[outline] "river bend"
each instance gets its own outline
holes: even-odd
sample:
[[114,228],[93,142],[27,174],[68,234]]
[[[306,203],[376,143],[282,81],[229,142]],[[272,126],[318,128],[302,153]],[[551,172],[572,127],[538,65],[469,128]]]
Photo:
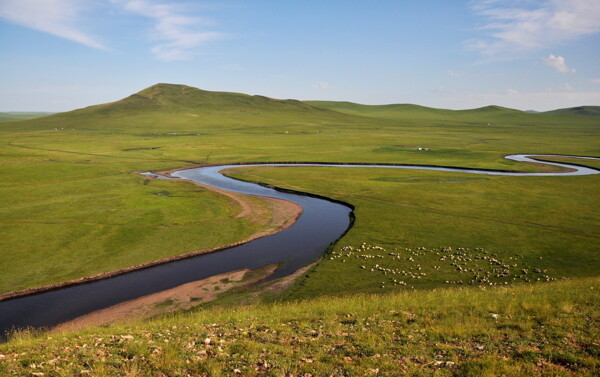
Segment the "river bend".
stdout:
[[[219,165],[176,171],[172,176],[239,193],[277,198],[291,201],[303,207],[303,213],[294,225],[275,234],[254,240],[245,244],[210,253],[126,273],[112,277],[26,296],[0,301],[0,339],[5,331],[15,328],[32,327],[50,327],[86,314],[126,301],[215,275],[246,268],[253,269],[272,264],[279,264],[278,268],[270,279],[283,277],[316,260],[337,240],[348,230],[351,224],[352,209],[348,206],[320,198],[277,190],[225,177],[220,171],[241,165]],[[394,168],[442,171],[490,175],[529,176],[570,176],[598,174],[596,169],[562,163],[545,163],[572,169],[563,173],[524,173],[429,166],[361,164],[276,163],[272,164],[247,164],[242,166],[300,166]],[[505,158],[523,162],[538,162],[529,155],[512,155]],[[541,157],[577,157],[573,156],[535,155]],[[586,159],[599,159],[592,157],[579,157]]]

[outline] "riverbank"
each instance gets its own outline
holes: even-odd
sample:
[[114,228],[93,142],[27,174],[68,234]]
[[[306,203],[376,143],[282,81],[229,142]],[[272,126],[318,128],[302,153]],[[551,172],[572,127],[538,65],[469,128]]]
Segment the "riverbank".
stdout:
[[[292,226],[302,213],[302,207],[294,203],[276,198],[259,198],[262,202],[267,204],[267,209],[256,210],[248,199],[242,195],[229,192],[194,182],[191,182],[199,186],[226,196],[236,201],[242,209],[236,214],[236,218],[246,217],[253,221],[259,218],[269,217],[270,221],[263,230],[257,232],[241,241],[214,248],[199,250],[128,267],[108,272],[48,285],[0,294],[0,302],[5,300],[32,295],[109,278],[171,262],[190,258],[201,255],[215,252],[248,243],[252,241],[278,232]],[[153,180],[156,178],[148,176],[144,179]]]
[[208,278],[189,283],[167,290],[148,295],[103,309],[77,318],[54,327],[52,332],[76,331],[95,326],[105,326],[117,322],[139,320],[180,310],[188,310],[199,305],[216,300],[218,296],[235,288],[245,287],[255,283],[269,276],[276,270],[277,266],[271,265],[254,271],[247,269],[216,275]]

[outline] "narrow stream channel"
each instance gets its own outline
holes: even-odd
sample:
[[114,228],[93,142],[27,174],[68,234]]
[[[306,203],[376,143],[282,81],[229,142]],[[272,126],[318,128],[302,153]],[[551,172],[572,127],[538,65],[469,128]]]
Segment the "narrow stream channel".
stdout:
[[[222,170],[241,165],[224,165],[198,168],[179,171],[171,175],[230,191],[254,195],[284,199],[303,206],[303,214],[294,225],[278,233],[220,251],[155,266],[92,282],[26,296],[0,301],[0,340],[6,331],[26,327],[50,327],[86,314],[146,295],[176,287],[183,284],[239,269],[255,269],[272,263],[280,266],[269,279],[284,277],[319,258],[333,242],[339,239],[350,228],[352,211],[348,206],[319,198],[280,191],[228,178],[218,172]],[[574,171],[563,173],[521,173],[424,166],[357,164],[259,164],[242,166],[322,166],[417,169],[492,175],[534,176],[562,176],[599,174],[599,170],[567,164],[547,163],[573,169]],[[534,161],[526,155],[514,155],[506,157],[516,161]],[[539,157],[553,157],[551,154]]]

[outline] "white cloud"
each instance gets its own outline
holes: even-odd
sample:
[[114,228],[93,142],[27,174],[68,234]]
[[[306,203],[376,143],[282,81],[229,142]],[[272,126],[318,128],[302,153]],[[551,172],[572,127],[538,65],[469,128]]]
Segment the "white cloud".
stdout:
[[437,88],[437,89],[432,92],[436,93],[447,94],[454,93],[458,92],[457,91],[453,89],[446,88],[445,86],[441,85]]
[[[600,33],[600,0],[547,0],[540,3],[520,0],[507,1],[485,0],[476,0],[473,7],[474,11],[485,19],[486,23],[481,29],[488,34],[485,38],[471,40],[466,42],[468,48],[478,51],[486,56],[498,56],[511,55],[519,52],[551,47],[587,35]],[[533,3],[533,6],[526,6]]]
[[569,68],[566,64],[564,57],[560,56],[555,56],[554,54],[550,54],[547,58],[542,58],[545,64],[553,68],[557,71],[561,73],[574,73],[576,69]]
[[0,18],[16,24],[47,33],[76,42],[95,48],[102,49],[106,49],[98,40],[82,31],[78,26],[79,16],[83,10],[83,2],[75,0],[0,0]]
[[591,82],[596,84],[600,84],[600,79],[591,79]]
[[327,89],[331,88],[331,87],[330,83],[326,82],[318,82],[310,86],[313,88],[320,89]]
[[565,83],[559,87],[559,90],[563,92],[574,92],[575,90],[569,83]]
[[211,31],[200,31],[200,29],[210,25],[208,21],[199,17],[189,15],[190,9],[182,4],[162,2],[147,0],[110,0],[114,4],[119,6],[126,11],[153,20],[154,24],[152,39],[161,42],[155,46],[151,50],[158,59],[167,61],[174,60],[184,60],[190,58],[196,48],[207,42],[222,38],[224,34],[219,32]]
[[448,75],[449,75],[453,77],[463,77],[467,76],[467,73],[463,72],[459,72],[451,70],[449,70],[447,71]]

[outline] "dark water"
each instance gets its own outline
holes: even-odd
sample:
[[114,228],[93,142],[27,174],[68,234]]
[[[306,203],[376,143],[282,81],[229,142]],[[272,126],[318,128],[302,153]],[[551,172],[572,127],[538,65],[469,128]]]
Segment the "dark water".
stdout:
[[[269,279],[286,276],[319,258],[331,243],[338,239],[350,226],[351,208],[323,199],[280,192],[253,184],[228,179],[217,172],[228,166],[217,166],[179,171],[173,175],[232,191],[284,199],[301,205],[305,211],[293,226],[279,233],[228,249],[183,260],[171,262],[118,276],[84,284],[9,300],[0,301],[0,335],[11,329],[29,327],[50,327],[91,312],[146,295],[219,274],[245,268],[253,269],[272,264],[281,265]],[[453,168],[377,165],[342,165],[348,167],[367,167],[402,168],[453,171],[477,174],[506,175],[572,175],[597,174],[598,170],[572,166],[578,171],[564,174],[550,173],[521,174],[468,170]],[[522,161],[527,156],[508,156]]]
[[[253,269],[276,263],[281,265],[270,279],[286,276],[319,258],[329,245],[343,234],[349,228],[351,208],[322,199],[278,192],[255,185],[251,185],[269,196],[281,198],[297,203],[303,207],[303,214],[293,226],[276,234],[258,239],[246,244],[224,250],[187,259],[168,263],[110,278],[33,295],[0,302],[0,333],[13,328],[34,327],[50,327],[91,312],[146,295],[219,274],[245,268]],[[250,185],[240,182],[241,186]]]

